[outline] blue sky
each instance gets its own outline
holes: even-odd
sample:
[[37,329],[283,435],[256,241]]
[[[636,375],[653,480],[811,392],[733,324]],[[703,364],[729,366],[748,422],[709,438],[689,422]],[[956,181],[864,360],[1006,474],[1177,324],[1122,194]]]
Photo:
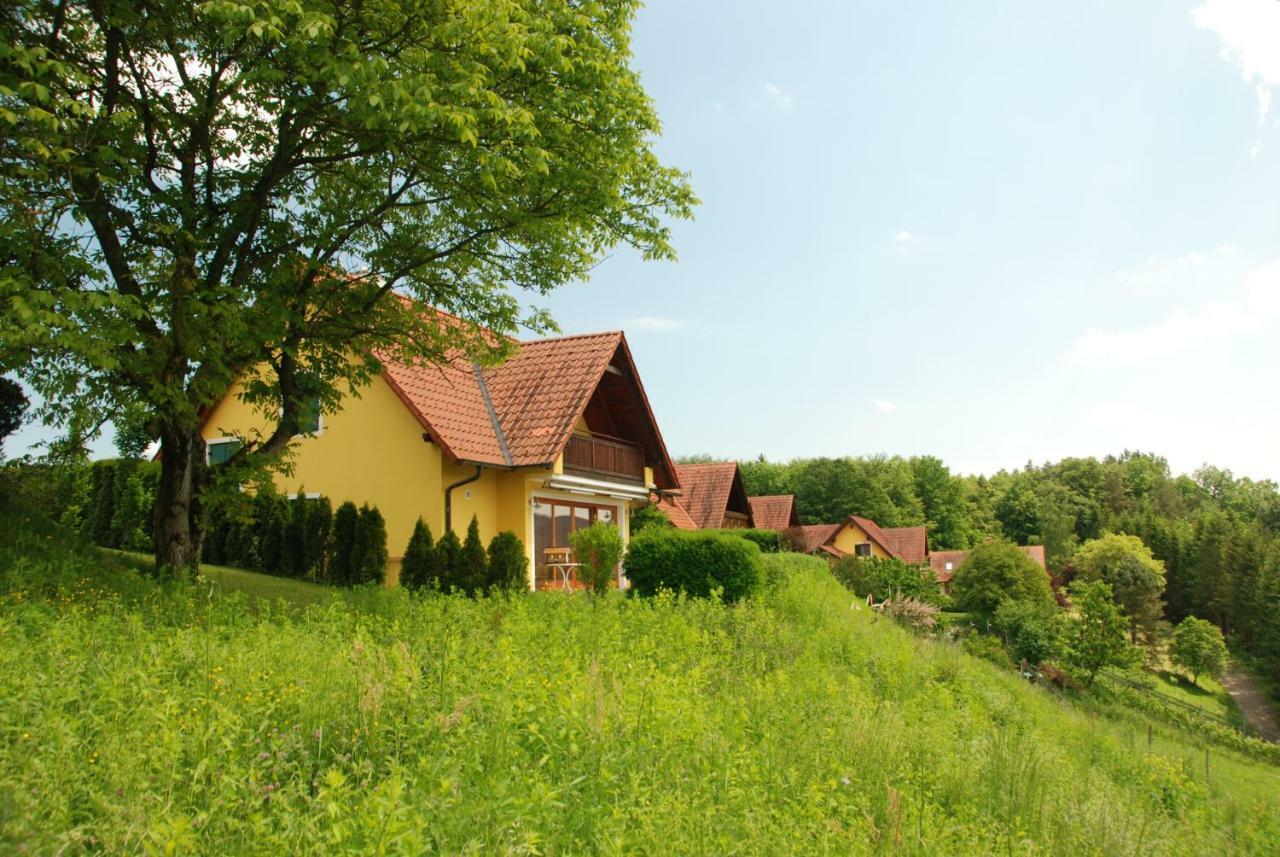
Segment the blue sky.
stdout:
[[[1036,461],[1141,448],[1166,455],[1177,471],[1209,461],[1258,478],[1280,478],[1280,102],[1280,4],[1273,0],[1113,2],[710,3],[652,0],[635,23],[636,64],[665,124],[659,150],[665,161],[689,171],[702,203],[694,221],[675,226],[679,263],[647,263],[622,250],[601,264],[590,281],[560,290],[547,302],[566,333],[624,328],[672,454],[783,457],[846,454],[936,454],[960,472],[988,472]],[[32,427],[6,445],[11,456],[42,434]]]

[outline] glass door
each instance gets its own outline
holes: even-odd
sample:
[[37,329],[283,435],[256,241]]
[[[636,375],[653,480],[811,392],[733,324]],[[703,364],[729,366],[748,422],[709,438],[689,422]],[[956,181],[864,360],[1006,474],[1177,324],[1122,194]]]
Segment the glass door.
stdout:
[[573,557],[569,538],[571,533],[599,521],[616,526],[618,509],[613,506],[535,497],[533,501],[534,533],[535,583],[537,589],[577,589],[583,586],[576,573],[576,563]]

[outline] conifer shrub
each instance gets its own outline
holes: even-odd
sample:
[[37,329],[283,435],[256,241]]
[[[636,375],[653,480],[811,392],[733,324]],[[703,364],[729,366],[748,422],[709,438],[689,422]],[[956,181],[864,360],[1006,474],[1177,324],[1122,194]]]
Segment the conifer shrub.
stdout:
[[760,591],[764,581],[764,565],[760,549],[752,542],[727,534],[704,531],[647,530],[632,540],[625,559],[625,573],[636,594],[648,596],[665,589],[705,598],[718,590],[725,602],[734,602]]
[[623,555],[624,543],[616,526],[599,521],[587,527],[577,530],[570,535],[570,541],[578,566],[579,579],[595,594],[602,594],[616,578],[616,569]]
[[462,550],[462,544],[453,530],[448,530],[436,544],[437,566],[439,570],[439,588],[445,594],[461,590],[459,583],[460,561]]
[[409,590],[430,589],[440,589],[440,584],[437,553],[430,529],[419,516],[406,548],[401,563],[400,584]]
[[459,553],[456,580],[459,587],[468,595],[474,595],[484,590],[488,580],[488,560],[483,543],[480,537],[477,517],[473,515]]
[[388,559],[387,538],[384,518],[376,506],[371,507],[366,503],[361,506],[358,514],[352,563],[352,584],[358,584],[379,582],[383,580]]
[[356,549],[357,530],[359,523],[359,511],[353,502],[347,501],[339,506],[334,515],[333,524],[333,549],[327,576],[330,583],[341,585],[350,585],[354,580],[354,561]]
[[307,571],[306,540],[306,522],[308,511],[308,503],[301,488],[296,497],[287,502],[287,511],[282,515],[281,552],[281,573],[286,576],[299,578],[305,576]]
[[497,534],[491,541],[488,548],[489,588],[500,591],[523,591],[528,589],[528,561],[523,544],[516,534],[510,531],[504,531]]
[[284,550],[284,529],[288,514],[288,503],[274,491],[265,489],[259,491],[254,500],[255,511],[254,516],[255,527],[258,534],[258,555],[256,564],[248,566],[269,574],[280,574],[283,568]]
[[306,502],[307,509],[304,545],[304,560],[307,574],[314,579],[323,579],[325,566],[329,552],[333,514],[331,502],[328,497],[323,496]]

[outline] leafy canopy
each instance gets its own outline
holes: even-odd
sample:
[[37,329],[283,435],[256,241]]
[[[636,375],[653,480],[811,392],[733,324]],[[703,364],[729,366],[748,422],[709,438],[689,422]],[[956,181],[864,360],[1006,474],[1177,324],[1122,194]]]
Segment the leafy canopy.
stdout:
[[1079,579],[1087,581],[1104,581],[1110,585],[1118,603],[1129,617],[1131,641],[1135,642],[1140,628],[1151,634],[1162,615],[1164,606],[1161,597],[1165,588],[1165,564],[1154,557],[1150,549],[1136,536],[1112,533],[1087,542],[1077,550],[1074,561]]
[[1228,658],[1228,651],[1220,629],[1212,623],[1195,617],[1187,617],[1173,630],[1170,653],[1174,662],[1188,670],[1192,675],[1193,684],[1197,683],[1200,673],[1216,677],[1222,674]]
[[1045,570],[1015,545],[1002,541],[990,541],[971,550],[955,573],[951,583],[951,591],[957,608],[990,619],[1003,601],[1009,600],[1029,602],[1036,605],[1050,606],[1053,602],[1048,576]]

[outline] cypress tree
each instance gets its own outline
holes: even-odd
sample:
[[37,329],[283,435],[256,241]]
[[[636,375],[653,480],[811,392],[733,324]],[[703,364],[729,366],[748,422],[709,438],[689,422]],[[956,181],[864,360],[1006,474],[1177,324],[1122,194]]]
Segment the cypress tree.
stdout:
[[459,584],[468,595],[473,595],[486,588],[488,575],[488,562],[484,546],[480,538],[477,517],[473,515],[459,556]]
[[439,586],[442,592],[449,593],[456,591],[459,587],[459,566],[462,549],[461,544],[454,530],[448,530],[436,545],[437,562]]
[[388,554],[386,544],[385,520],[377,508],[364,504],[359,511],[356,533],[356,545],[353,566],[354,583],[380,582],[385,572]]
[[282,525],[281,568],[283,574],[292,577],[303,577],[306,572],[306,549],[305,544],[307,515],[309,503],[305,497],[304,491],[300,488],[296,497],[288,502],[286,514]]
[[402,586],[412,590],[424,588],[438,588],[439,584],[436,552],[433,539],[428,526],[419,516],[405,551],[401,565],[400,582]]
[[304,543],[305,547],[305,573],[317,580],[324,579],[326,562],[328,557],[333,518],[332,507],[328,497],[322,496],[308,504],[308,510]]
[[353,581],[353,563],[356,547],[356,535],[359,514],[356,506],[350,501],[345,501],[336,511],[333,522],[333,548],[328,577],[331,582],[340,585],[350,585]]
[[513,532],[505,531],[495,535],[488,548],[488,586],[495,589],[507,591],[518,591],[527,589],[528,585],[527,573],[528,569],[528,560],[520,540]]
[[255,520],[258,532],[258,570],[270,574],[281,575],[283,568],[282,562],[283,558],[284,529],[287,522],[288,510],[288,501],[271,492],[263,492]]

